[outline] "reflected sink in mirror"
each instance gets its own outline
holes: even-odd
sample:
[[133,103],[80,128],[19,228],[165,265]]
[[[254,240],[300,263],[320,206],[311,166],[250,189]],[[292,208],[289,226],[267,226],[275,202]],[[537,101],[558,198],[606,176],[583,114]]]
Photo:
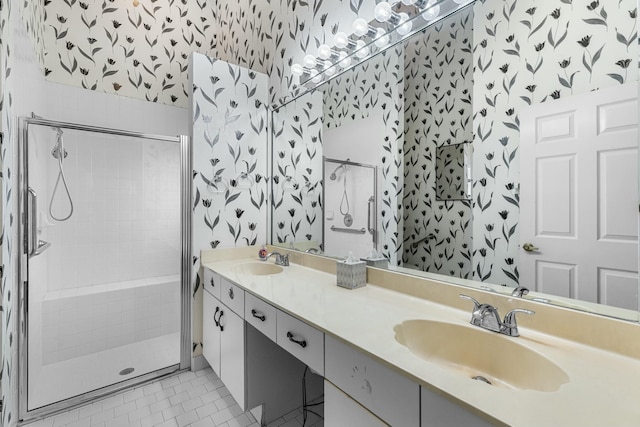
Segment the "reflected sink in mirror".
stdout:
[[430,362],[436,363],[470,378],[487,382],[493,386],[518,390],[533,390],[545,392],[555,391],[569,381],[567,374],[558,366],[542,355],[518,343],[518,338],[512,338],[471,326],[427,320],[408,320],[394,327],[396,341],[406,347],[414,354]]
[[278,274],[283,271],[283,267],[271,263],[265,262],[248,262],[237,265],[233,268],[238,273],[257,276],[262,276]]

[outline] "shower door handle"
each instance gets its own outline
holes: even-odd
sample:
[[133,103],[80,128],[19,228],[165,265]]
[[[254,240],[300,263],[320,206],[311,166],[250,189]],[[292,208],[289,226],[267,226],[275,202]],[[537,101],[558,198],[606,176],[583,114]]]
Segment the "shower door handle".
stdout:
[[376,243],[376,230],[375,225],[377,221],[376,215],[375,202],[375,196],[371,196],[368,200],[368,209],[367,228],[369,233],[373,235],[374,243]]
[[28,241],[29,246],[28,249],[28,257],[30,258],[39,255],[49,248],[51,244],[43,240],[39,240],[37,235],[38,231],[37,216],[37,193],[29,186],[28,191],[29,200],[31,200],[29,212],[27,220],[28,222],[28,234],[29,232]]

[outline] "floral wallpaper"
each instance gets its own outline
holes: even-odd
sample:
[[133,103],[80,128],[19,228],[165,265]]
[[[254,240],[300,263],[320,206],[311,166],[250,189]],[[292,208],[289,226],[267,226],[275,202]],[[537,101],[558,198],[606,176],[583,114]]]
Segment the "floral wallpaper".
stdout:
[[[266,212],[268,206],[267,157],[267,75],[194,53],[192,57],[192,69],[193,95],[191,108],[193,123],[192,137],[193,153],[193,214],[192,218],[193,278],[194,309],[201,309],[202,292],[199,257],[200,251],[214,248],[245,246],[266,243]],[[195,326],[202,324],[196,320],[202,313],[194,313],[194,337],[202,336]],[[196,340],[193,350],[199,355],[201,341]]]
[[402,240],[400,233],[403,224],[402,193],[403,184],[402,171],[404,131],[402,125],[404,102],[402,94],[403,86],[403,75],[401,61],[403,50],[401,46],[389,50],[356,67],[329,82],[324,88],[324,128],[329,129],[379,113],[384,122],[385,132],[383,146],[374,148],[380,151],[381,157],[378,165],[382,170],[382,182],[378,183],[378,197],[382,198],[381,208],[382,229],[380,233],[379,252],[395,266],[401,261]]
[[[472,278],[472,202],[465,200],[437,201],[436,196],[436,172],[436,147],[473,141],[472,116],[473,68],[473,11],[468,9],[443,21],[405,42],[404,73],[405,112],[404,119],[404,186],[403,199],[405,216],[404,231],[403,263],[427,271],[465,278]],[[434,236],[419,243],[414,247],[413,243],[430,235]]]
[[64,84],[184,107],[188,106],[189,87],[187,81],[187,72],[190,52],[208,53],[216,48],[215,38],[216,24],[214,2],[205,0],[138,0],[116,3],[112,0],[92,1],[67,0],[45,1],[44,29],[45,47],[44,66],[46,75],[49,80]]
[[12,174],[14,154],[13,141],[17,134],[13,117],[12,84],[11,72],[14,60],[12,54],[12,21],[16,12],[16,2],[9,0],[1,0],[0,5],[0,128],[2,135],[0,147],[0,160],[2,164],[2,232],[0,236],[2,248],[2,269],[0,273],[0,292],[2,296],[1,317],[2,338],[0,364],[0,391],[3,405],[0,424],[9,427],[17,424],[18,373],[17,368],[17,316],[18,306],[13,284],[16,279],[16,254],[12,252],[14,245],[14,226],[13,215],[15,203],[12,190],[15,174]]
[[308,242],[311,247],[319,247],[323,241],[323,205],[322,201],[323,189],[323,151],[322,147],[323,113],[322,107],[323,97],[322,92],[314,91],[292,102],[273,113],[273,156],[272,207],[273,213],[271,242],[280,245],[290,243]]
[[637,5],[635,0],[616,0],[612,1],[556,0],[542,2],[533,0],[480,0],[474,6],[474,56],[473,127],[474,131],[473,186],[473,243],[474,247],[473,266],[474,279],[511,286],[519,283],[518,261],[520,252],[518,227],[519,209],[519,111],[528,105],[619,84],[637,79],[635,65],[638,55],[637,30]]
[[21,15],[26,31],[29,35],[34,47],[36,56],[41,64],[44,64],[45,57],[44,34],[45,30],[44,26],[45,6],[45,2],[39,1],[25,1],[21,3]]

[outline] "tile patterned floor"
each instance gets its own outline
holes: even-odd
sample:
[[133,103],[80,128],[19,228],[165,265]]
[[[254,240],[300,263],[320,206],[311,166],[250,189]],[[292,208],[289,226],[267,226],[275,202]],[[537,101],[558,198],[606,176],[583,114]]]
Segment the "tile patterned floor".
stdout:
[[[67,412],[61,413],[27,425],[29,427],[123,427],[127,426],[138,427],[181,427],[185,426],[202,427],[259,427],[259,424],[249,412],[242,411],[222,382],[211,369],[207,368],[196,372],[186,372],[109,397]],[[303,418],[301,408],[271,423],[267,427],[301,427]],[[313,414],[309,414],[306,426],[318,427],[322,426],[322,419]],[[314,410],[322,415],[322,406],[317,406]]]

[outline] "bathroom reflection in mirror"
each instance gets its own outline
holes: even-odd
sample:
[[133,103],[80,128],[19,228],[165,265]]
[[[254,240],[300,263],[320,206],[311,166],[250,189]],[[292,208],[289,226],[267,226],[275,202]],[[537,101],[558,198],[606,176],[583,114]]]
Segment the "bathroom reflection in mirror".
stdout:
[[471,167],[470,163],[471,159],[470,152],[471,147],[469,142],[436,147],[436,200],[440,201],[455,200],[469,200],[471,197]]
[[[274,184],[273,243],[296,247],[323,246],[326,215],[321,194],[328,181],[321,175],[325,133],[346,126],[358,126],[362,131],[373,122],[380,123],[378,146],[371,144],[365,150],[377,158],[365,162],[378,167],[378,251],[390,260],[390,268],[450,282],[508,294],[519,285],[532,289],[526,298],[638,321],[637,156],[637,122],[624,122],[637,114],[637,71],[630,66],[638,56],[636,0],[621,0],[616,8],[567,2],[541,3],[534,0],[484,0],[462,10],[273,112],[273,176],[295,175],[298,182],[317,189],[313,196],[283,193],[282,186]],[[530,136],[541,137],[533,144],[543,148],[582,135],[587,127],[594,128],[603,149],[589,168],[613,170],[626,161],[626,174],[579,189],[571,171],[584,170],[583,155],[569,152],[544,164],[544,153],[530,155],[525,146]],[[584,273],[576,261],[553,258],[550,243],[541,244],[543,236],[560,245],[579,233],[605,245],[617,240],[635,264],[624,268],[599,265],[597,271]],[[437,196],[437,147],[454,144],[470,140],[471,198],[456,200]],[[595,108],[598,118],[586,119],[559,112],[558,119],[547,120],[543,129],[534,124],[545,118],[545,109],[563,100],[575,100],[585,106],[616,86],[632,98],[621,100],[620,108]],[[555,207],[578,218],[586,210],[602,213],[590,226],[573,223]],[[576,191],[588,191],[608,206],[581,206]],[[531,221],[527,215],[541,208],[543,200],[547,215],[542,223]],[[538,186],[529,170],[535,164],[546,168]],[[630,146],[616,146],[623,132],[635,142]],[[348,249],[342,245],[337,253],[325,252],[328,256],[344,257]],[[634,219],[630,227],[614,218]],[[559,253],[572,254],[581,251],[560,249]],[[527,200],[534,200],[532,207],[523,208]],[[604,219],[605,208],[614,215]],[[331,155],[342,160],[355,157]],[[534,228],[530,235],[525,221]],[[531,120],[532,111],[541,116]],[[534,268],[523,267],[532,260]]]

